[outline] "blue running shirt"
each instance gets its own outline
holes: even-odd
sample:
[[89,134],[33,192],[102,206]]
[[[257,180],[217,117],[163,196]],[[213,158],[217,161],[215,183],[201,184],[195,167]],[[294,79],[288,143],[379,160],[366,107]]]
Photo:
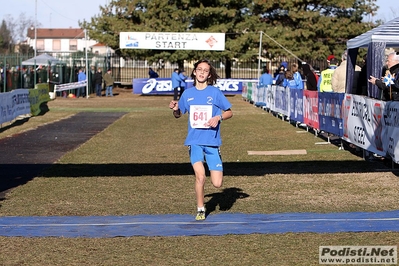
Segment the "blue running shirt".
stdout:
[[[208,122],[212,117],[217,116],[222,114],[222,110],[224,111],[231,108],[231,104],[220,90],[213,86],[208,85],[204,90],[198,90],[195,86],[185,90],[178,103],[180,111],[184,114],[189,112],[188,127],[188,133],[184,145],[188,146],[191,145],[220,146],[222,143],[220,135],[220,122],[216,128],[192,128],[192,124],[195,127],[196,123],[195,119],[204,120],[205,118]],[[206,110],[211,110],[211,116],[210,118]],[[189,113],[192,112],[197,112],[198,109],[198,113]]]

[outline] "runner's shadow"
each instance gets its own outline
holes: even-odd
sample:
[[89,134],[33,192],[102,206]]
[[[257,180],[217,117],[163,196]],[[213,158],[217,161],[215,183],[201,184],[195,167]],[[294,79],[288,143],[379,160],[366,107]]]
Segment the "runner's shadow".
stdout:
[[205,195],[205,197],[210,197],[209,201],[205,203],[206,212],[206,216],[215,211],[217,206],[219,206],[219,210],[222,211],[226,211],[231,209],[231,208],[237,200],[237,199],[241,199],[249,197],[249,195],[245,193],[242,192],[243,190],[239,188],[233,187],[231,188],[227,188],[222,190],[221,192],[209,194]]

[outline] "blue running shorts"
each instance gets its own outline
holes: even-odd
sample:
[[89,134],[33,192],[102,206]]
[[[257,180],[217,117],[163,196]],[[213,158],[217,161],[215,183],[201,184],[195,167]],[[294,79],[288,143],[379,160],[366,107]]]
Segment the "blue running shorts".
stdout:
[[223,171],[223,167],[219,147],[213,146],[195,145],[191,145],[187,147],[189,147],[189,151],[190,159],[192,165],[197,162],[204,162],[204,157],[209,169],[210,170]]

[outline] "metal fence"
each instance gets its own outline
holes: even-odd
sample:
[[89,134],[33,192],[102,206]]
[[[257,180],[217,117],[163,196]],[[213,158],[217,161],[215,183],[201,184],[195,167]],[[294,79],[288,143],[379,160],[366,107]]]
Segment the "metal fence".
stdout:
[[[78,53],[47,53],[65,63],[61,65],[31,67],[22,65],[22,62],[33,57],[33,54],[18,54],[0,55],[0,66],[1,70],[0,85],[0,92],[5,92],[20,88],[33,88],[35,83],[49,82],[51,91],[55,84],[63,84],[77,81],[77,76],[79,68],[85,68],[86,64],[86,57],[84,53],[80,52]],[[89,89],[91,94],[93,92],[91,81],[92,74],[99,68],[105,69],[111,69],[117,85],[122,86],[132,86],[132,80],[135,78],[149,78],[148,72],[150,67],[156,71],[160,78],[170,78],[174,68],[178,68],[178,65],[167,61],[163,62],[150,62],[144,59],[123,58],[116,54],[88,54],[87,58]],[[259,78],[259,64],[257,60],[247,60],[249,61],[235,60],[231,60],[231,68],[226,68],[226,62],[214,60],[212,64],[221,78],[227,77],[245,79],[255,79]],[[289,63],[298,63],[296,59],[292,58],[279,58],[272,60],[266,60],[261,62],[261,68],[266,65],[272,74],[277,70],[283,60]],[[184,69],[189,76],[193,69],[194,62],[184,61]],[[319,66],[322,70],[326,67],[325,62],[314,60],[308,63],[314,66]],[[230,70],[229,75],[226,75],[226,70]]]

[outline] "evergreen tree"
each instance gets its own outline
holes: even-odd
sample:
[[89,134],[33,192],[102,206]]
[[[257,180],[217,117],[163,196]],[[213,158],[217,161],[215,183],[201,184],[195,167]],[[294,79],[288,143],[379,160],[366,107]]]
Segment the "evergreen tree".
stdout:
[[0,53],[10,52],[10,46],[12,43],[12,39],[11,34],[9,30],[5,21],[3,19],[0,28]]
[[[369,30],[376,25],[364,22],[363,19],[377,10],[374,0],[344,0],[318,1],[299,0],[271,1],[258,0],[254,1],[244,0],[132,0],[114,0],[107,6],[101,6],[99,15],[92,18],[90,22],[82,21],[81,26],[87,29],[90,37],[113,48],[119,54],[127,57],[138,58],[145,58],[151,62],[156,62],[160,59],[176,62],[182,67],[184,60],[194,60],[205,58],[224,61],[227,73],[233,59],[257,60],[259,54],[260,36],[261,30],[266,35],[262,42],[262,56],[273,57],[280,55],[287,56],[291,53],[302,59],[324,59],[331,53],[340,54],[345,48],[347,40]],[[141,50],[129,49],[119,50],[119,32],[187,32],[220,32],[226,34],[226,50],[221,52],[172,50]]]

